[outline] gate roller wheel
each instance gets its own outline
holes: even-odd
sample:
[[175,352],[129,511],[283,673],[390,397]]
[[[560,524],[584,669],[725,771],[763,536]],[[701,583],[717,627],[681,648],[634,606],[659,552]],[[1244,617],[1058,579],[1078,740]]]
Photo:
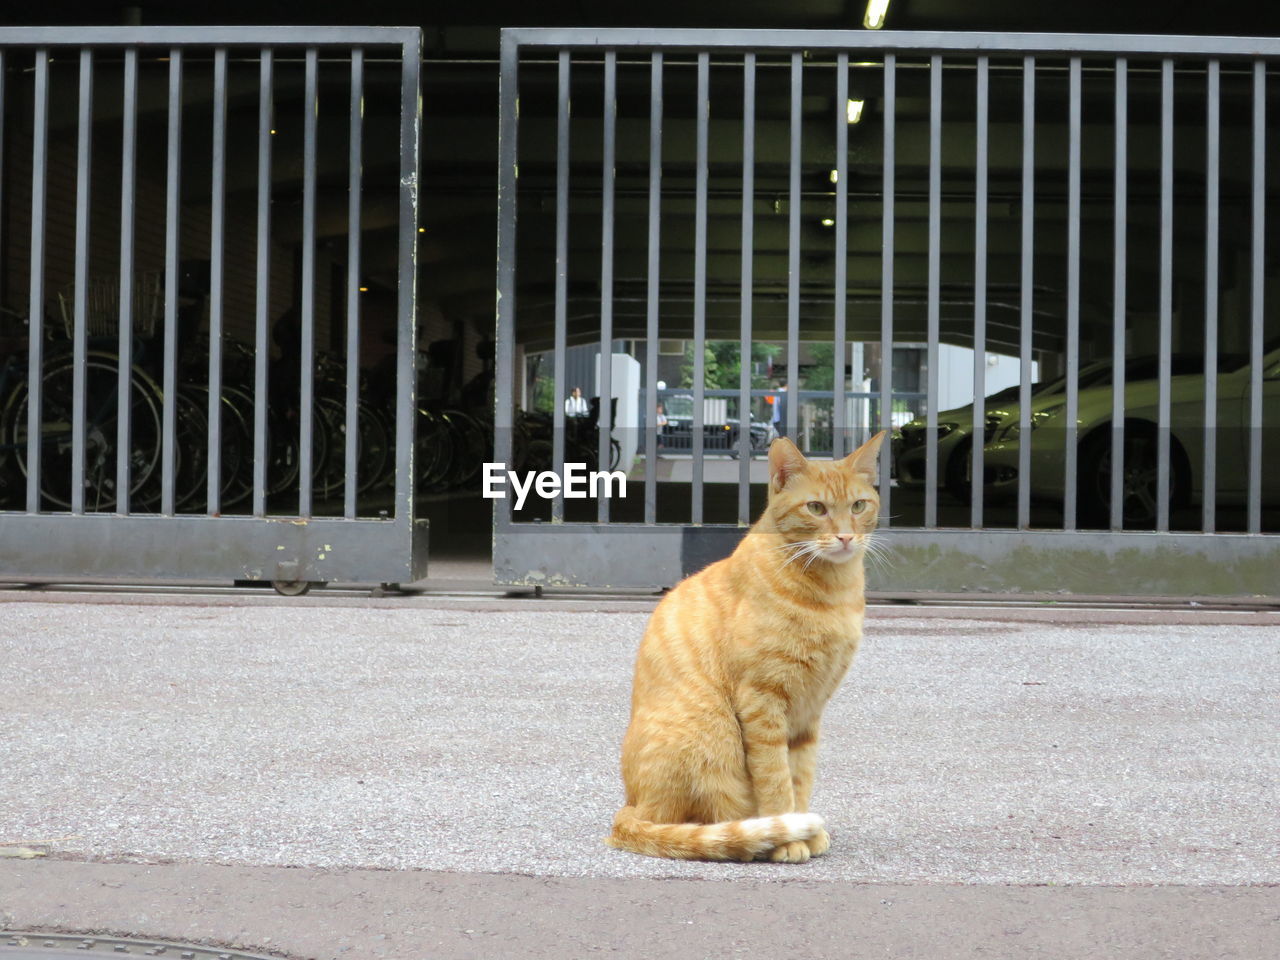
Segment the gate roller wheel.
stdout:
[[283,596],[293,597],[304,595],[311,589],[312,585],[311,581],[301,581],[273,580],[272,585],[277,593]]

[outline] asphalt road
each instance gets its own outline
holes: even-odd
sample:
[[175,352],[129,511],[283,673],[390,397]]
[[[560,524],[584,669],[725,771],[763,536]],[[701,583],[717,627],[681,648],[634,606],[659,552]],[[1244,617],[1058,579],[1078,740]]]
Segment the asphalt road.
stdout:
[[[961,923],[965,898],[1042,885],[1172,887],[1166,909],[1189,922],[1187,897],[1234,904],[1264,927],[1201,911],[1197,919],[1249,937],[1280,932],[1280,855],[1280,743],[1275,736],[1280,674],[1280,631],[1275,626],[1046,623],[873,616],[851,675],[828,708],[814,804],[834,838],[831,854],[805,865],[690,864],[648,859],[608,849],[601,842],[621,797],[616,754],[627,716],[631,663],[646,615],[418,606],[221,606],[0,602],[0,853],[25,847],[43,860],[0,859],[0,922],[88,930],[78,893],[53,904],[46,890],[101,890],[89,870],[119,871],[126,889],[159,868],[261,871],[288,866],[294,883],[374,876],[376,870],[430,871],[376,876],[420,877],[479,909],[486,897],[458,892],[459,878],[484,876],[496,910],[512,899],[492,886],[500,881],[570,891],[588,903],[609,896],[674,912],[695,890],[739,904],[803,888],[828,905],[904,885]],[[460,940],[441,954],[414,953],[398,923],[394,948],[351,945],[341,956],[491,955]],[[244,926],[223,941],[271,948]],[[656,878],[723,881],[710,887],[651,884]],[[141,924],[128,929],[160,937],[174,932]],[[101,914],[99,927],[126,931]]]

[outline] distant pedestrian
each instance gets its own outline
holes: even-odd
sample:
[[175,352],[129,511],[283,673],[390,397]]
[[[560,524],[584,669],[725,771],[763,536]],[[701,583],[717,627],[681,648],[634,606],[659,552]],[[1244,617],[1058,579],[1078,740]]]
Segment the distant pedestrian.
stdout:
[[587,417],[589,414],[589,406],[587,400],[583,396],[580,387],[574,387],[565,402],[565,415],[572,418]]
[[786,412],[787,406],[787,385],[783,384],[779,387],[774,399],[772,417],[772,424],[777,435],[781,437],[787,436],[787,416]]

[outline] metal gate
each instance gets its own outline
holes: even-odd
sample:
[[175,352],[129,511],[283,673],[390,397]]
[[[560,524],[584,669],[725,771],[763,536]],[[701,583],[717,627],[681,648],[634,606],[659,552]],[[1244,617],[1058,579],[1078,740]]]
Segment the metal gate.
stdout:
[[[881,456],[882,517],[895,562],[869,569],[869,587],[884,594],[1280,597],[1280,493],[1273,468],[1280,441],[1280,355],[1264,297],[1277,272],[1266,256],[1278,186],[1267,168],[1267,103],[1280,41],[1262,39],[808,31],[509,29],[502,33],[498,245],[496,461],[515,470],[606,463],[620,451],[642,496],[567,503],[549,482],[550,503],[495,499],[494,571],[500,583],[664,587],[731,550],[762,503],[757,433],[788,432],[810,451],[843,455],[877,428],[894,431],[893,454]],[[589,342],[601,358],[589,417],[566,417],[566,352]],[[683,343],[686,414],[677,431],[657,418],[663,343]],[[973,373],[969,407],[942,411],[940,375],[957,348]],[[723,344],[730,369],[737,341],[737,382],[709,386]],[[1007,394],[987,397],[988,367],[1017,372]],[[786,362],[761,384],[758,343]]]
[[[0,578],[16,580],[213,579],[408,582],[424,574],[426,524],[415,521],[413,497],[415,297],[421,36],[417,28],[77,27],[0,29],[0,134],[3,138],[0,312]],[[390,346],[381,358],[367,353],[373,334]]]

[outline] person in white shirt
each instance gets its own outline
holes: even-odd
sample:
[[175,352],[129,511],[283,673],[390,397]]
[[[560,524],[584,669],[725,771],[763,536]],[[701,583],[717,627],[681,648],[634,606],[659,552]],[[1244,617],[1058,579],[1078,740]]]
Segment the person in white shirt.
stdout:
[[582,395],[581,388],[574,387],[565,402],[565,415],[568,417],[587,417],[589,414],[589,406],[587,400]]

